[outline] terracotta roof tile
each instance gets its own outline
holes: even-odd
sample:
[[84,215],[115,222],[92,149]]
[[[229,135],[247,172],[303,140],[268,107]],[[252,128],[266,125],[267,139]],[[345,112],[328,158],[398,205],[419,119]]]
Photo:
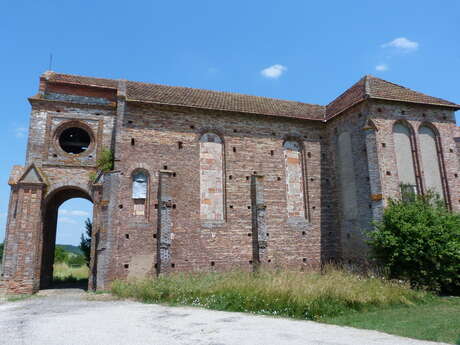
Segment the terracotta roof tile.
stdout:
[[[381,79],[368,75],[361,79],[341,95],[326,106],[248,95],[183,87],[178,87],[127,81],[127,100],[200,108],[207,109],[256,114],[324,121],[333,118],[351,106],[368,98],[381,99],[444,106],[460,109],[460,105],[438,98],[429,96]],[[106,79],[63,74],[52,72],[45,72],[42,77],[51,82],[84,85],[117,89],[119,81],[112,79]]]

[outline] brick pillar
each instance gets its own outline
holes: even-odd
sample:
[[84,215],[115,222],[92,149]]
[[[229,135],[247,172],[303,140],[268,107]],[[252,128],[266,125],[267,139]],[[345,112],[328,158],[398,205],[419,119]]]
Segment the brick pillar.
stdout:
[[9,206],[1,279],[1,283],[2,287],[7,293],[30,294],[39,290],[40,284],[40,274],[42,246],[42,211],[44,187],[44,183],[19,183],[11,186],[11,194]]
[[371,195],[371,203],[373,218],[373,220],[378,221],[382,220],[383,210],[383,206],[382,187],[381,182],[379,161],[378,157],[377,144],[376,129],[373,125],[369,125],[363,128],[365,132],[365,138],[367,157],[368,164],[369,180]]
[[257,175],[251,175],[251,191],[252,213],[252,227],[253,249],[253,258],[254,270],[263,262],[267,255],[267,235],[265,218],[266,212],[266,206],[264,202],[264,195],[263,191],[264,187],[263,180],[263,176]]
[[173,173],[169,171],[160,171],[159,174],[158,208],[158,218],[157,241],[157,274],[170,272],[171,263],[171,235],[172,221],[171,213],[173,206],[170,190],[171,181]]

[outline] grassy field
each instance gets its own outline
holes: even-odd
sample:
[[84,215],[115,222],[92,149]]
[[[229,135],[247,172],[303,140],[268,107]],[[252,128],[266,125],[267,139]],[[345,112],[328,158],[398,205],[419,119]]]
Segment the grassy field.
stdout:
[[145,303],[164,303],[172,305],[188,305],[220,310],[247,312],[312,320],[341,325],[378,330],[393,334],[415,338],[448,342],[456,344],[460,337],[460,298],[440,298],[423,291],[414,291],[404,284],[373,277],[364,277],[330,268],[326,273],[278,272],[273,271],[254,274],[242,272],[195,274],[177,274],[161,277],[156,279],[132,282],[114,282],[111,293],[122,298],[134,298]]
[[408,337],[456,344],[460,344],[460,297],[438,297],[425,304],[412,306],[396,307],[368,312],[354,313],[337,317],[327,318],[323,320],[328,323],[347,326],[376,330]]
[[279,272],[271,271],[254,274],[246,272],[195,274],[178,274],[161,277],[154,280],[131,282],[114,282],[112,289],[113,294],[122,297],[132,297],[145,302],[191,305],[220,310],[251,312],[261,314],[286,316],[300,319],[321,320],[326,317],[345,315],[357,311],[368,311],[391,306],[420,304],[431,300],[433,296],[425,292],[411,290],[405,285],[376,278],[366,278],[341,271],[332,269],[325,273]]
[[53,279],[55,284],[58,283],[71,282],[75,282],[87,280],[89,276],[89,270],[86,265],[78,267],[71,267],[65,263],[58,263],[54,265]]

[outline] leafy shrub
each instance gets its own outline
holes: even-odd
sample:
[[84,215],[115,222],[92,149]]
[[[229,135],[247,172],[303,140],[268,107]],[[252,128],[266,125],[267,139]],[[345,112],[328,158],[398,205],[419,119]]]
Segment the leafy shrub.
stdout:
[[430,192],[425,195],[417,195],[411,198],[403,198],[404,201],[390,200],[388,206],[385,210],[382,221],[375,224],[375,230],[369,233],[369,242],[374,256],[387,271],[390,278],[403,279],[409,281],[413,287],[421,287],[438,292],[459,294],[460,290],[460,215],[447,210],[443,203],[436,194]]
[[55,249],[55,255],[54,259],[55,263],[62,263],[67,262],[69,257],[69,253],[59,246],[56,246]]
[[107,172],[113,170],[114,166],[114,157],[113,152],[109,149],[103,149],[99,158],[97,161],[97,166],[98,170],[100,170],[104,172]]

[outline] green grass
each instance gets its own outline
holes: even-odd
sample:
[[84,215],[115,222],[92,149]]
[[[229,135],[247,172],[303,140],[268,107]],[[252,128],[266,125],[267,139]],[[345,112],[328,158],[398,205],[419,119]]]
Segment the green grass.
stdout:
[[88,280],[89,274],[89,270],[86,265],[78,267],[71,267],[65,263],[58,263],[54,265],[53,276],[53,284],[67,284],[80,283],[84,283]]
[[355,312],[363,312],[404,305],[409,306],[426,303],[434,298],[431,294],[421,291],[414,291],[404,284],[386,281],[375,277],[363,277],[335,269],[330,269],[325,274],[278,271],[269,271],[256,273],[242,272],[196,274],[174,274],[150,280],[131,282],[114,282],[112,286],[112,294],[124,298],[132,298],[149,303],[166,303],[174,305],[191,305],[212,309],[255,313],[259,314],[284,316],[300,319],[316,320],[320,321],[325,318],[346,315]]
[[412,306],[402,306],[386,309],[367,312],[353,313],[336,317],[330,317],[323,320],[328,323],[367,329],[377,330],[392,334],[413,338],[457,344],[460,344],[460,297],[437,297],[425,304]]

